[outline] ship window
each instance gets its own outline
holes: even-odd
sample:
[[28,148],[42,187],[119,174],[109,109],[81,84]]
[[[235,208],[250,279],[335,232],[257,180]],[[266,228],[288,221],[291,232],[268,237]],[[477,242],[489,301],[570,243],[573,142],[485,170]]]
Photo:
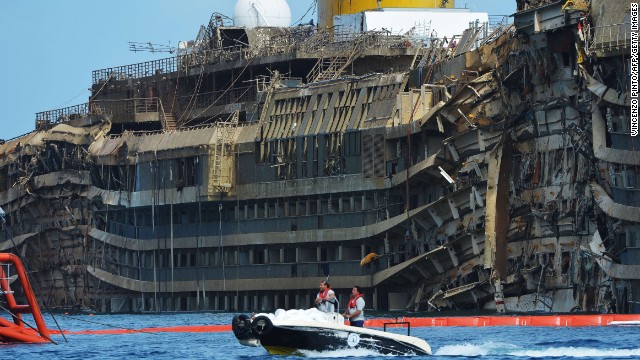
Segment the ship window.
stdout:
[[232,251],[224,251],[224,263],[228,265],[235,265],[236,261],[235,260],[235,253]]
[[330,197],[327,203],[328,203],[328,213],[335,213],[339,212],[339,205],[340,199],[332,196],[330,196]]
[[254,150],[255,160],[256,164],[259,164],[263,162],[263,158],[264,158],[262,150],[261,142],[259,141],[255,141],[254,144]]
[[184,253],[183,253],[181,254],[180,255],[180,261],[178,265],[176,266],[181,267],[185,267],[189,266],[188,259],[189,261],[188,254]]
[[571,65],[571,58],[569,52],[563,52],[562,54],[563,66],[568,67]]
[[178,173],[176,181],[176,188],[180,189],[185,186],[194,186],[198,184],[197,177],[197,169],[198,159],[194,157],[178,159],[177,158],[176,162]]
[[253,264],[265,264],[265,260],[264,251],[262,250],[254,250],[253,255]]
[[321,261],[323,262],[328,261],[328,253],[327,255],[328,250],[326,248],[322,248],[320,252],[321,253],[320,260]]
[[626,186],[629,189],[633,189],[637,187],[636,179],[636,175],[634,171],[634,169],[628,168],[626,170],[627,181]]
[[351,208],[351,198],[345,197],[346,198],[342,198],[343,210],[342,212],[351,212],[355,210]]
[[288,248],[284,249],[284,262],[287,263],[295,263],[296,261],[296,249],[294,248]]
[[555,262],[555,252],[550,252],[548,255],[546,265],[550,268],[554,268]]
[[634,231],[629,230],[627,233],[627,247],[631,248],[635,248],[639,246],[640,241],[638,241],[638,237],[636,232]]
[[570,267],[571,261],[571,254],[568,252],[562,252],[561,269],[561,274],[565,276],[568,272]]

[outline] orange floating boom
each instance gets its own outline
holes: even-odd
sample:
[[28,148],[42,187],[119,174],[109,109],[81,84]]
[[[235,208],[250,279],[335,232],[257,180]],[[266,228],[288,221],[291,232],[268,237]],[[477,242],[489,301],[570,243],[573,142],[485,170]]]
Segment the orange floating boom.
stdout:
[[[63,331],[64,334],[71,335],[113,335],[122,334],[145,333],[164,333],[168,332],[177,333],[193,333],[226,332],[231,331],[231,325],[201,325],[199,326],[186,326],[164,327],[153,328],[131,329],[112,329],[92,330],[70,331]],[[59,334],[60,332],[56,330],[49,330],[54,334]]]
[[482,316],[460,317],[443,317],[423,318],[401,317],[394,319],[372,319],[365,321],[365,325],[371,327],[383,327],[384,323],[395,322],[407,322],[413,327],[425,327],[430,326],[434,327],[451,326],[537,326],[564,327],[589,326],[607,326],[614,321],[640,321],[640,314],[605,314],[577,315],[565,314],[563,315],[531,315],[509,316]]
[[[546,315],[496,316],[448,317],[418,318],[408,317],[400,317],[392,319],[371,319],[364,322],[366,327],[383,327],[386,322],[388,327],[406,327],[406,325],[388,325],[394,322],[408,322],[411,327],[476,326],[539,326],[562,327],[591,326],[607,326],[616,321],[640,321],[640,314],[595,314],[591,315]],[[202,325],[198,326],[184,326],[130,329],[110,329],[96,330],[64,331],[64,334],[73,335],[110,335],[144,333],[164,333],[169,332],[182,333],[226,332],[231,331],[231,325]],[[49,330],[54,334],[61,334],[56,330]]]
[[[13,323],[3,318],[0,321],[0,342],[16,342],[39,343],[51,341],[49,331],[46,327],[44,320],[21,260],[18,256],[8,253],[0,253],[0,263],[10,263],[14,266],[24,293],[28,303],[28,305],[18,304],[9,285],[8,276],[0,265],[0,285],[7,304],[13,318]],[[31,313],[37,325],[37,331],[26,328],[21,315],[25,313]]]

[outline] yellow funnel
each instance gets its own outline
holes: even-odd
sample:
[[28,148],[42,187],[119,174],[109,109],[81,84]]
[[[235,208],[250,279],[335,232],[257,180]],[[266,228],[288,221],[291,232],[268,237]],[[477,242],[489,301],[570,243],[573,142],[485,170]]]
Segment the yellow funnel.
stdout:
[[[318,26],[320,29],[325,28],[331,28],[333,25],[333,20],[334,16],[339,15],[354,14],[366,10],[374,10],[378,8],[378,0],[318,0]],[[441,8],[444,0],[379,0],[380,8],[384,9],[420,8]],[[448,0],[444,7],[453,9],[455,0]]]

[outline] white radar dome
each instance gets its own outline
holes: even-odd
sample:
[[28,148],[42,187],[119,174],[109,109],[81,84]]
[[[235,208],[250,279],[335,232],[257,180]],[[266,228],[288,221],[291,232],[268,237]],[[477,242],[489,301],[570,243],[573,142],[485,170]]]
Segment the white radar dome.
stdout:
[[263,27],[289,27],[291,24],[291,10],[286,0],[239,0],[234,9],[234,25],[248,28]]

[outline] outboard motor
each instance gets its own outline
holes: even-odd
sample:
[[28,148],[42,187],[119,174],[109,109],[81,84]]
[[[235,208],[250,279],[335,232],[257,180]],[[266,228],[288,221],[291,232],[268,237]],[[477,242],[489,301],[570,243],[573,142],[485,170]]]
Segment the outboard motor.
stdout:
[[252,321],[247,315],[242,314],[235,316],[232,320],[232,330],[235,336],[239,341],[242,345],[255,347],[260,346],[260,342],[254,335],[252,331]]
[[253,320],[252,327],[252,331],[255,336],[258,337],[266,335],[273,327],[273,325],[270,319],[266,316],[258,316]]

